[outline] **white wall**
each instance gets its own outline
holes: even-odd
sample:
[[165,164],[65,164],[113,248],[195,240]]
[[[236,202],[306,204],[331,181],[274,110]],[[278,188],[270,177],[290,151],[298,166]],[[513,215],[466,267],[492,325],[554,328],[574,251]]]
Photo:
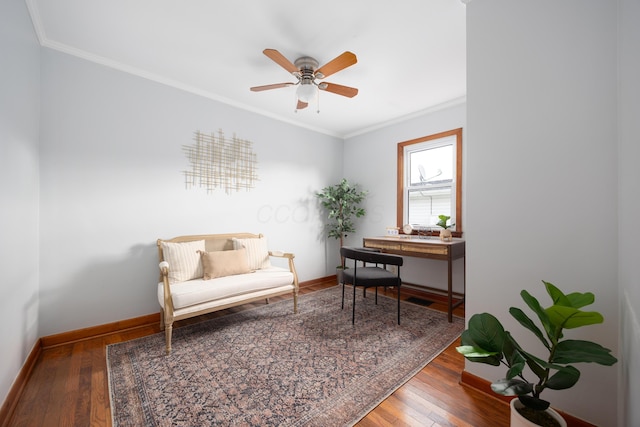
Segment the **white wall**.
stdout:
[[640,200],[638,196],[640,184],[640,169],[637,164],[640,157],[640,147],[638,143],[640,132],[640,84],[637,79],[640,74],[640,57],[638,53],[640,42],[640,2],[633,0],[619,0],[618,7],[619,31],[618,35],[619,69],[618,109],[619,113],[619,151],[618,155],[619,167],[619,206],[618,210],[619,242],[619,267],[621,324],[620,331],[620,355],[621,355],[619,392],[620,410],[619,426],[640,426],[640,386],[640,309],[640,282],[637,271],[637,264],[640,257],[640,229],[637,222],[640,217]]
[[[616,4],[611,2],[574,0],[562,1],[515,2],[508,0],[471,1],[467,7],[468,84],[467,101],[467,256],[467,316],[484,311],[494,313],[525,347],[539,350],[538,342],[508,315],[508,306],[524,306],[519,291],[526,288],[546,306],[550,303],[540,280],[551,281],[567,292],[595,292],[596,301],[592,308],[604,314],[604,324],[567,332],[567,337],[597,341],[620,356],[618,345],[618,197],[618,157],[616,111]],[[618,392],[615,367],[581,364],[581,381],[570,391],[545,391],[543,395],[556,407],[597,425],[616,426]],[[466,370],[489,380],[503,377],[504,370],[467,362]]]
[[38,175],[39,55],[40,49],[24,2],[16,0],[0,2],[0,103],[0,227],[0,269],[2,276],[0,283],[0,311],[3,319],[0,323],[0,336],[2,359],[0,366],[0,402],[4,400],[20,368],[39,337],[38,322]]
[[[349,238],[347,244],[361,246],[363,237],[367,237],[384,235],[387,227],[396,227],[397,151],[397,143],[453,129],[464,127],[466,122],[466,104],[462,100],[423,114],[411,119],[393,124],[380,129],[346,139],[344,153],[345,175],[351,182],[360,184],[362,188],[369,192],[364,205],[368,214],[360,220],[355,234]],[[446,290],[448,281],[447,264],[443,262],[412,257],[404,257],[404,264],[401,270],[402,279],[406,282]],[[454,260],[453,291],[464,292],[464,260]],[[463,176],[465,167],[465,134],[463,129]],[[465,185],[463,181],[463,219],[465,215]]]
[[[331,275],[325,263],[325,246],[322,229],[324,221],[313,192],[340,179],[342,144],[341,140],[270,119],[48,49],[43,49],[42,63],[41,222],[41,254],[40,319],[42,336],[115,321],[157,312],[156,287],[158,277],[156,239],[173,237],[177,235],[245,231],[266,234],[272,249],[294,251],[300,281]],[[190,167],[181,146],[192,144],[193,131],[215,132],[219,130],[252,141],[257,156],[259,181],[252,191],[227,194],[222,190],[209,194],[200,189],[186,189],[182,172]]]

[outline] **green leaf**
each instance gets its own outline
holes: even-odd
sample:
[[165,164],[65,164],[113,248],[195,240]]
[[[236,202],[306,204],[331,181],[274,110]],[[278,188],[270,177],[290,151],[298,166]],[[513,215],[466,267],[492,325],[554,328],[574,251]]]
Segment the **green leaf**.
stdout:
[[469,330],[464,330],[461,336],[461,342],[462,346],[457,347],[456,350],[460,353],[469,361],[487,364],[494,366],[500,366],[502,355],[500,352],[493,352],[487,351],[477,346],[470,337]]
[[503,356],[509,369],[507,373],[507,379],[511,379],[521,374],[526,364],[526,360],[519,351],[519,346],[512,337],[509,332],[505,332],[506,336],[503,345]]
[[581,363],[596,363],[601,365],[610,366],[616,363],[617,359],[609,353],[612,351],[596,343],[588,341],[578,340],[565,340],[558,343],[552,362],[556,364]]
[[583,293],[575,292],[577,293],[572,293],[566,296],[570,302],[572,307],[577,308],[581,308],[588,305],[593,304],[595,300],[594,294],[589,292]]
[[478,347],[488,352],[502,353],[503,346],[505,338],[505,331],[499,320],[489,313],[482,313],[480,314],[475,314],[470,318],[468,328],[468,338]]
[[548,342],[544,336],[542,332],[528,316],[520,309],[515,307],[511,307],[509,311],[512,316],[524,327],[532,332],[537,336],[547,349],[551,348]]
[[465,346],[459,346],[455,349],[461,354],[466,357],[477,357],[475,358],[491,356],[498,354],[494,352],[488,352],[480,348],[472,346],[467,345]]
[[512,379],[517,376],[521,375],[523,370],[526,365],[525,359],[519,351],[514,351],[509,359],[508,365],[510,366],[507,372],[507,378]]
[[487,352],[477,347],[471,346],[460,346],[455,349],[466,358],[471,361],[476,362],[488,364],[494,366],[500,366],[500,359],[497,355],[497,353]]
[[552,300],[554,305],[572,306],[569,300],[565,295],[562,291],[561,291],[550,282],[543,281],[547,291]]
[[495,393],[507,396],[518,396],[529,393],[533,392],[533,384],[524,381],[519,379],[501,379],[491,384],[491,388]]
[[559,305],[553,305],[545,310],[546,314],[553,325],[560,328],[571,329],[589,325],[602,323],[604,319],[600,313],[596,312],[584,312],[572,307],[568,307]]
[[531,354],[523,350],[517,343],[513,338],[509,332],[507,332],[507,340],[513,343],[513,344],[517,349],[520,354],[524,359],[529,367],[536,376],[540,379],[546,378],[547,373],[545,367],[546,362]]
[[538,317],[545,330],[547,336],[551,342],[552,346],[557,340],[556,331],[554,327],[550,321],[548,316],[544,309],[541,306],[536,298],[532,296],[524,289],[520,294],[522,298],[528,306]]
[[592,292],[582,293],[576,292],[566,295],[551,283],[549,282],[543,281],[552,300],[554,305],[559,305],[578,309],[591,304],[595,301],[595,296]]
[[544,385],[547,388],[555,390],[560,390],[567,389],[572,387],[576,384],[580,377],[580,372],[575,368],[571,366],[566,366],[561,369],[548,379]]

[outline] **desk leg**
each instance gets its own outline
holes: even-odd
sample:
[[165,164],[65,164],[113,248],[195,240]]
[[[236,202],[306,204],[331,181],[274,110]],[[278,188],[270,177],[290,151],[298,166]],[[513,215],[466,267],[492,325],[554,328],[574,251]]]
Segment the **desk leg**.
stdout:
[[452,324],[452,312],[453,308],[452,295],[452,259],[451,254],[449,254],[448,261],[448,322]]

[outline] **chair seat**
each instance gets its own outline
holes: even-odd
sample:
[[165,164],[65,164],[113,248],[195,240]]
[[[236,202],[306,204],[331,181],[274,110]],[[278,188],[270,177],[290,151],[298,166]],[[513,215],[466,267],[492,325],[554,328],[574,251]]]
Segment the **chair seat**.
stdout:
[[[355,324],[356,287],[360,286],[364,288],[375,287],[375,301],[377,305],[378,286],[388,287],[393,286],[397,287],[397,312],[398,324],[400,324],[400,289],[402,282],[400,276],[400,268],[403,264],[403,258],[399,256],[390,254],[385,254],[378,251],[371,251],[364,248],[358,248],[342,247],[340,250],[341,255],[345,260],[349,259],[353,261],[353,268],[343,270],[342,275],[342,309],[344,309],[345,289],[345,284],[351,284],[353,288],[352,317],[352,324]],[[387,268],[388,265],[396,267],[396,272],[389,271]],[[358,262],[364,263],[362,267],[358,267]],[[367,263],[377,265],[375,266],[367,266]],[[345,262],[343,266],[347,267]]]
[[399,286],[398,282],[398,278],[396,274],[392,272],[379,267],[359,267],[355,270],[349,269],[343,270],[343,281],[348,284],[353,284],[354,278],[354,273],[356,274],[357,284],[359,286],[367,287],[382,286]]

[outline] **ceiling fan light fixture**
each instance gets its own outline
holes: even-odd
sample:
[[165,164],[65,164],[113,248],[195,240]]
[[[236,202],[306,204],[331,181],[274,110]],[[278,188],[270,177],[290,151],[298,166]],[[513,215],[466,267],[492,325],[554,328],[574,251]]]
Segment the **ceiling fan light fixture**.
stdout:
[[308,83],[301,83],[298,88],[296,92],[297,97],[300,101],[308,103],[316,98],[317,94],[317,86],[310,82]]

